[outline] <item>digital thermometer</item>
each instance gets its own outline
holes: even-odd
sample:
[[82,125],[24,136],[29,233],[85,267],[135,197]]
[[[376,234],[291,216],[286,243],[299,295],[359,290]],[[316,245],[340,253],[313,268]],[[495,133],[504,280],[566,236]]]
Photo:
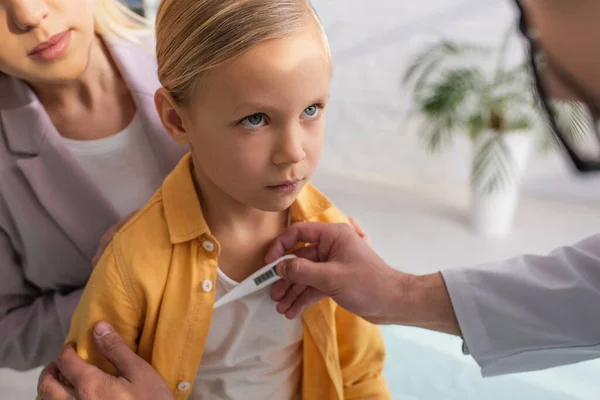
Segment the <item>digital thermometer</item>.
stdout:
[[236,286],[230,291],[217,300],[214,304],[214,309],[246,296],[274,283],[282,278],[276,273],[276,266],[282,261],[289,259],[296,258],[296,255],[286,255],[282,257],[258,270]]

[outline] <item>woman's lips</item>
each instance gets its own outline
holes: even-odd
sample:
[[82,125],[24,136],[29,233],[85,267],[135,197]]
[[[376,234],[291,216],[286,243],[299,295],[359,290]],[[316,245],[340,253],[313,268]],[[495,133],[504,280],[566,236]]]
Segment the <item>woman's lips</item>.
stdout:
[[32,50],[29,54],[29,56],[35,59],[45,61],[52,61],[64,55],[69,48],[71,36],[71,30],[67,30],[67,31],[54,35],[47,41],[41,43]]

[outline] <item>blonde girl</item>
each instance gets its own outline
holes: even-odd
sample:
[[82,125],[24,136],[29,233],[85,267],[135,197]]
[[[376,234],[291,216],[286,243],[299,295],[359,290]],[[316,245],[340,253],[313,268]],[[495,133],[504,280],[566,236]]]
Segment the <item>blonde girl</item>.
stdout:
[[347,218],[309,182],[321,157],[331,76],[331,58],[327,38],[311,4],[306,0],[163,0],[157,14],[157,43],[158,73],[162,86],[154,97],[162,124],[176,142],[191,148],[149,203],[115,235],[92,275],[73,320],[68,340],[74,342],[80,356],[109,373],[118,373],[102,356],[94,344],[93,327],[98,321],[108,321],[138,355],[151,364],[167,384],[176,399],[389,399],[389,394],[382,372],[385,352],[379,329],[326,299],[305,311],[302,319],[289,320],[278,313],[267,287],[215,310],[214,303],[262,266],[269,243],[291,223],[306,221],[348,223]]

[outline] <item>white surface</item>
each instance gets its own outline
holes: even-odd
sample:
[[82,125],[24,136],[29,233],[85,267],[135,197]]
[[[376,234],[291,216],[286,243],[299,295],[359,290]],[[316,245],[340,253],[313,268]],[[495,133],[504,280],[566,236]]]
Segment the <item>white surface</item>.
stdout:
[[386,326],[382,328],[387,346],[388,356],[397,362],[387,364],[385,372],[395,399],[410,400],[597,400],[600,396],[600,384],[597,378],[600,367],[600,362],[596,361],[572,365],[555,369],[487,379],[481,379],[477,364],[471,359],[462,355],[460,351],[461,341],[457,337],[411,328]]

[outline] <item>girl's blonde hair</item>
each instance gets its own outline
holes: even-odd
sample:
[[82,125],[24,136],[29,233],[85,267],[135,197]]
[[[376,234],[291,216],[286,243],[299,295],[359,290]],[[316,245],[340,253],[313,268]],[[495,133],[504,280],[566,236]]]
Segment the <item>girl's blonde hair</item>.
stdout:
[[158,10],[156,21],[156,49],[159,79],[164,88],[170,92],[176,102],[183,105],[189,101],[195,84],[202,73],[220,65],[262,42],[295,34],[306,27],[307,23],[315,23],[321,34],[327,55],[331,56],[327,37],[316,13],[309,0],[163,0]]
[[95,0],[94,7],[95,32],[105,37],[122,39],[139,44],[141,35],[153,34],[153,28],[150,22],[129,9],[121,0]]

